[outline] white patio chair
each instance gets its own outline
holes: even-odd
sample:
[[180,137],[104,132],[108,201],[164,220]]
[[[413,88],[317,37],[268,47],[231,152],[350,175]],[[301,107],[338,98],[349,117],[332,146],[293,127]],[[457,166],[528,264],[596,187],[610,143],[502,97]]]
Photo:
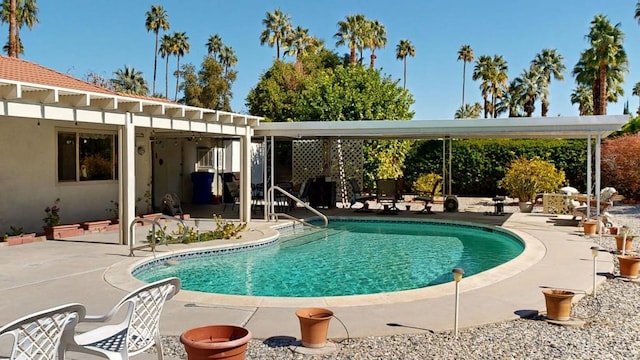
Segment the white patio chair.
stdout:
[[127,315],[121,323],[112,325],[107,325],[76,335],[68,341],[66,350],[104,356],[110,359],[125,359],[143,352],[155,345],[158,360],[163,360],[163,353],[159,330],[159,320],[165,301],[173,297],[180,289],[181,284],[179,279],[174,277],[158,281],[144,286],[127,295],[112,308],[105,316],[88,316],[84,317],[84,322],[108,322],[127,304]]
[[0,328],[0,338],[7,336],[13,337],[13,344],[8,358],[0,356],[0,359],[34,359],[51,360],[64,358],[64,346],[61,346],[63,331],[73,332],[78,321],[85,316],[85,309],[83,305],[74,303],[56,307],[31,314],[18,319]]

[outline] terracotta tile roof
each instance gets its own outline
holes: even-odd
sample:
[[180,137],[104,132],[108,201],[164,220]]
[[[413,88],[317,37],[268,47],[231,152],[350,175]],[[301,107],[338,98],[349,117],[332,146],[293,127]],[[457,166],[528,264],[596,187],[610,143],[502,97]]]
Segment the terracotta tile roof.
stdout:
[[0,79],[10,80],[37,84],[76,90],[116,95],[116,93],[106,89],[78,79],[73,77],[31,62],[17,58],[13,58],[4,56],[0,56]]
[[22,59],[9,57],[0,55],[0,79],[10,80],[62,88],[74,90],[108,94],[167,103],[178,104],[178,103],[166,99],[115,92],[104,88],[45,67]]

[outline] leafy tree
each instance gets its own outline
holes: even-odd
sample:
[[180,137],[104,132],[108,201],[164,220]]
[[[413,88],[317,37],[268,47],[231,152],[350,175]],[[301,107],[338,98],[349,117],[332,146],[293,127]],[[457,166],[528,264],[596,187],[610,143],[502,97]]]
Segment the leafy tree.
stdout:
[[638,155],[640,152],[640,134],[631,134],[628,135],[605,140],[602,146],[602,178],[603,182],[616,188],[620,194],[633,199],[640,199],[640,159]]
[[149,31],[153,31],[155,35],[154,62],[153,82],[152,89],[152,94],[156,95],[156,85],[157,63],[158,51],[159,37],[159,33],[160,29],[168,30],[170,26],[167,15],[163,7],[159,5],[152,5],[150,10],[146,14],[145,27],[149,33]]
[[333,36],[338,39],[335,46],[347,45],[350,51],[349,56],[349,63],[354,66],[357,62],[356,49],[361,49],[364,47],[363,42],[365,25],[367,20],[364,15],[360,14],[347,16],[345,20],[338,22],[338,32]]
[[36,0],[4,0],[0,17],[1,23],[9,23],[9,37],[8,42],[3,49],[11,57],[18,57],[19,55],[24,53],[24,50],[20,36],[20,31],[25,24],[30,30],[39,21],[37,17],[38,11]]
[[[640,82],[637,82],[634,86],[632,91],[632,95],[637,96],[638,96],[640,100]],[[640,115],[640,103],[639,106],[637,109],[637,114]]]
[[116,91],[130,94],[147,96],[149,91],[146,81],[142,75],[142,72],[136,70],[132,67],[125,65],[124,69],[119,69],[114,72],[115,77],[110,80],[113,87]]
[[532,63],[539,71],[544,81],[539,84],[542,86],[541,91],[542,96],[541,103],[542,103],[541,116],[546,118],[548,111],[549,104],[548,95],[548,87],[551,81],[551,77],[557,80],[563,80],[564,78],[562,72],[567,69],[562,62],[564,57],[554,49],[542,49],[542,51],[536,55]]
[[265,19],[261,20],[266,29],[260,34],[260,44],[263,45],[266,43],[271,47],[276,46],[276,59],[280,59],[280,48],[283,41],[288,35],[291,30],[290,15],[283,13],[280,9],[276,9],[273,13],[267,12]]
[[578,62],[572,72],[579,84],[590,87],[592,91],[594,112],[595,115],[606,115],[606,108],[608,102],[617,100],[617,95],[623,95],[623,90],[620,85],[624,80],[624,73],[628,71],[628,59],[623,46],[624,35],[620,28],[620,23],[613,26],[605,15],[596,15],[592,21],[590,31],[587,35],[591,47],[583,51]]
[[462,45],[459,51],[458,50],[458,54],[457,61],[463,60],[463,70],[462,93],[462,107],[466,106],[465,105],[465,93],[466,71],[466,62],[472,63],[474,59],[474,55],[473,50],[470,45]]
[[403,61],[403,88],[406,88],[406,60],[407,56],[415,57],[415,48],[408,39],[402,39],[396,47],[396,58]]
[[505,175],[498,183],[498,185],[508,191],[511,196],[518,198],[520,202],[525,202],[532,201],[535,197],[537,193],[543,193],[556,192],[565,182],[565,175],[564,171],[558,169],[550,162],[537,158],[529,159],[525,157],[520,157],[510,163]]
[[187,37],[185,32],[177,32],[173,34],[173,38],[171,42],[172,46],[172,53],[176,56],[177,60],[176,75],[176,83],[174,101],[177,101],[177,98],[179,86],[179,80],[180,58],[190,51],[190,45]]

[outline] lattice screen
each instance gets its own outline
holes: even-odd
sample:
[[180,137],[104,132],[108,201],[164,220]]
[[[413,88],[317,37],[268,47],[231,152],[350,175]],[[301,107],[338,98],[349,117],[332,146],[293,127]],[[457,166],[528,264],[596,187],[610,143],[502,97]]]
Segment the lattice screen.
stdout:
[[[330,176],[336,183],[337,201],[348,202],[352,195],[352,190],[347,179],[356,178],[362,189],[363,165],[362,140],[330,139],[332,140],[293,140],[293,158],[293,183],[299,183],[320,176]],[[327,168],[327,173],[324,172],[323,168]],[[323,164],[326,160],[327,164]]]

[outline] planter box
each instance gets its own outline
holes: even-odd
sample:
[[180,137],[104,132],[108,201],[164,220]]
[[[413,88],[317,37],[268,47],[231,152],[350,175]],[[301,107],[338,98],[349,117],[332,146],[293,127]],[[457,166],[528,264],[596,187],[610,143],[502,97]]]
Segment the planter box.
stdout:
[[40,241],[39,238],[37,238],[35,233],[27,233],[29,234],[24,234],[6,237],[5,242],[8,244],[5,246],[11,246],[25,244]]
[[102,220],[100,221],[91,221],[83,222],[82,221],[81,226],[85,231],[92,232],[96,232],[105,231],[108,225],[110,225],[111,221],[109,220]]
[[44,227],[45,233],[46,238],[51,240],[82,235],[84,234],[84,229],[80,228],[80,224],[69,224],[65,225],[46,226]]

